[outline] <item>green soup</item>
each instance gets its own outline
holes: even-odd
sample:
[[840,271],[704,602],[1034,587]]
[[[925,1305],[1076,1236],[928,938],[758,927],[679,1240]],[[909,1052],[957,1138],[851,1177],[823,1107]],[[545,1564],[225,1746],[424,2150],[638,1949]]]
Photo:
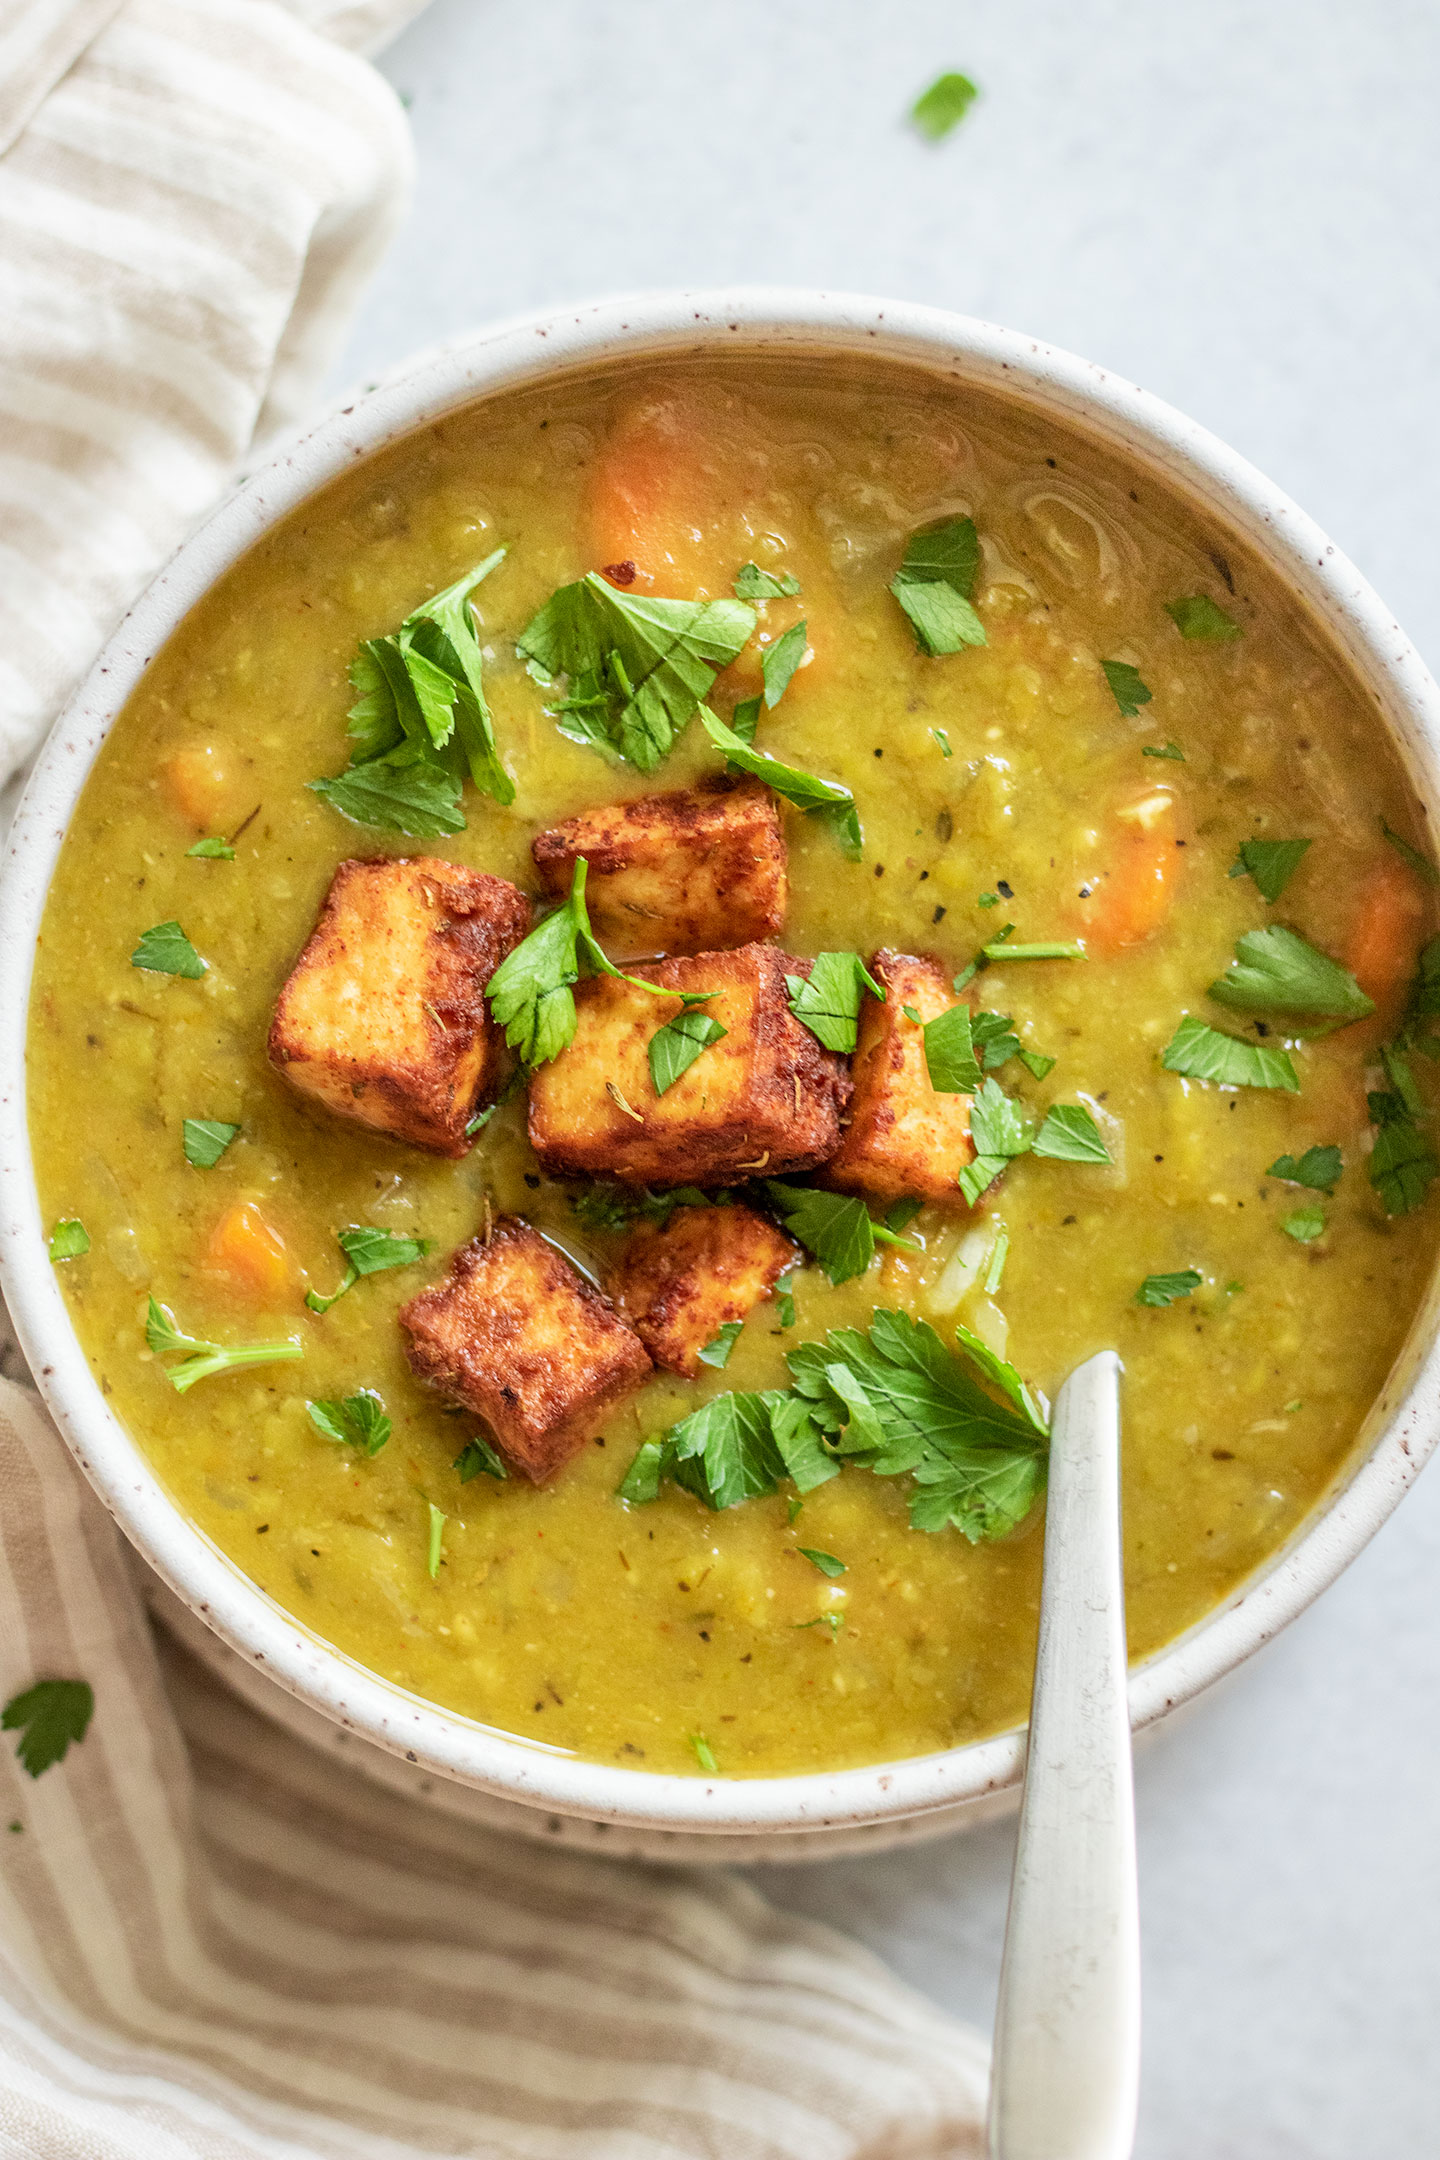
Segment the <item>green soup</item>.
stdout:
[[[1417,1032],[1412,984],[1431,923],[1430,885],[1381,830],[1414,840],[1422,820],[1373,709],[1273,578],[1154,483],[1055,426],[928,377],[871,364],[740,359],[579,376],[484,402],[366,461],[291,515],[212,590],[153,662],[101,753],[66,838],[40,941],[28,1040],[32,1134],[46,1219],[83,1221],[90,1250],[60,1267],[73,1322],[102,1389],[186,1514],[294,1618],[383,1677],[488,1725],[623,1766],[748,1776],[837,1768],[953,1747],[1023,1719],[1033,1656],[1042,1509],[998,1540],[910,1527],[911,1480],[849,1469],[798,1499],[789,1486],[718,1512],[671,1483],[644,1506],[616,1494],[638,1447],[718,1392],[787,1387],[786,1350],[893,1308],[927,1321],[948,1347],[960,1321],[1050,1397],[1076,1362],[1109,1345],[1124,1358],[1124,1513],[1131,1654],[1145,1658],[1205,1614],[1281,1545],[1338,1474],[1415,1315],[1435,1253],[1426,1060],[1381,1052]],[[994,1077],[1035,1128],[1052,1103],[1087,1106],[1110,1161],[1015,1158],[980,1204],[928,1204],[868,1272],[834,1287],[815,1263],[796,1274],[792,1325],[774,1300],[756,1306],[723,1369],[654,1377],[547,1486],[459,1475],[453,1464],[476,1429],[412,1380],[395,1315],[493,1212],[525,1216],[602,1279],[622,1238],[537,1170],[516,1094],[454,1162],[342,1122],[290,1090],[265,1058],[269,1014],[343,859],[435,853],[537,891],[530,842],[561,817],[720,771],[697,720],[653,775],[568,739],[515,640],[557,586],[609,565],[639,593],[724,596],[747,561],[800,584],[759,612],[768,642],[803,618],[811,657],[758,726],[758,747],[853,791],[865,838],[855,861],[817,820],[786,810],[790,884],[785,951],[930,954],[953,976],[993,945],[966,994],[1011,1021],[1022,1048]],[[496,736],[516,794],[507,808],[466,787],[463,832],[419,841],[350,824],[305,785],[344,766],[353,656],[503,542],[509,554],[474,595]],[[1208,998],[1244,936],[1280,922],[1347,973],[1375,1010],[1330,1030]],[[931,657],[890,588],[914,530],[969,515],[983,550],[971,597],[986,642]],[[302,1359],[222,1373],[180,1394],[145,1338],[152,1294],[197,1339],[298,1341]],[[1184,1016],[1289,1059],[1299,1088],[1190,1077],[1161,1063]],[[337,1230],[357,1223],[431,1241],[427,1259],[363,1279],[323,1315],[302,1300],[341,1281]],[[375,1456],[324,1438],[306,1404],[375,1390],[394,1428]],[[143,932],[176,919],[207,966],[195,980],[130,965]],[[724,718],[762,686],[756,645],[720,677],[709,703]],[[239,1126],[210,1167],[186,1160],[185,1119]],[[1009,961],[1006,943],[1078,942],[1083,959]],[[1241,845],[1308,840],[1276,900],[1264,894],[1288,859]],[[233,860],[189,853],[200,834],[233,835]]]

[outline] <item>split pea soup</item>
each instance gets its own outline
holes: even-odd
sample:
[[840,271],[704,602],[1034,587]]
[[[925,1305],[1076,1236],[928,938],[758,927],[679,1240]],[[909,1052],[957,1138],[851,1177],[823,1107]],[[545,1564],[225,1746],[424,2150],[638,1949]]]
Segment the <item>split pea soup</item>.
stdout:
[[[1154,481],[1050,421],[922,373],[880,364],[734,356],[572,375],[475,404],[358,465],[283,521],[210,591],[152,663],[101,752],[66,837],[40,940],[28,1033],[33,1155],[64,1294],[97,1381],[184,1513],[297,1622],[398,1686],[507,1733],[645,1771],[754,1776],[839,1768],[953,1748],[1025,1718],[1040,1576],[1045,1404],[1074,1365],[1105,1346],[1124,1358],[1124,1537],[1131,1655],[1154,1654],[1265,1564],[1342,1473],[1417,1312],[1434,1259],[1432,872],[1419,808],[1368,700],[1270,572]],[[618,1178],[549,1175],[528,1143],[523,1075],[452,1159],[369,1129],[298,1093],[266,1057],[271,1014],[342,862],[423,856],[509,881],[543,908],[531,842],[581,811],[710,783],[747,756],[776,799],[789,865],[781,947],[803,1025],[803,963],[828,953],[839,1043],[883,1019],[918,1115],[968,1118],[965,1168],[923,1206],[830,1186],[824,1161],[766,1182],[765,1162],[680,1204],[750,1207],[796,1241],[794,1267],[684,1375],[657,1368],[544,1485],[510,1471],[481,1423],[416,1382],[397,1315],[466,1243],[518,1218],[602,1287],[633,1237],[667,1220],[674,1196]],[[599,657],[590,673],[537,662],[532,625],[570,587]],[[880,953],[930,962],[943,1013],[911,1018],[864,988]],[[423,609],[504,549],[451,615],[484,706]],[[654,601],[728,603],[709,647],[699,611],[645,616]],[[699,1043],[681,1089],[724,1049]]]

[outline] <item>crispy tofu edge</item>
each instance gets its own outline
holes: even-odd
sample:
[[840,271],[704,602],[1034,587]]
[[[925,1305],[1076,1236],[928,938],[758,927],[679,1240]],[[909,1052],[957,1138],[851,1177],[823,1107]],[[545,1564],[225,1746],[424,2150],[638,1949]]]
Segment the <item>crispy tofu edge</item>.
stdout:
[[729,1322],[742,1319],[773,1291],[775,1282],[802,1258],[800,1248],[774,1224],[741,1202],[728,1207],[678,1208],[664,1227],[647,1223],[632,1232],[606,1283],[617,1308],[636,1331],[657,1366],[693,1378],[699,1369],[699,1351]]
[[[953,994],[943,968],[933,956],[905,954],[883,948],[873,956],[869,969],[890,995],[884,1005],[867,992],[862,1003],[856,1051],[851,1066],[854,1084],[850,1119],[838,1150],[822,1170],[822,1184],[873,1199],[893,1200],[905,1196],[958,1204],[958,1186],[941,1168],[956,1140],[948,1134],[946,1149],[926,1152],[927,1168],[916,1169],[919,1158],[913,1141],[899,1158],[885,1155],[885,1137],[894,1130],[903,1112],[903,1099],[914,1092],[899,1032],[904,1023],[901,1007],[912,1002],[927,1018],[964,1001]],[[934,1097],[922,1064],[919,1078],[934,1105],[924,1114],[948,1126],[957,1111],[964,1121],[962,1162],[974,1159],[968,1132],[969,1097]],[[895,1108],[895,1096],[902,1097],[902,1109]]]

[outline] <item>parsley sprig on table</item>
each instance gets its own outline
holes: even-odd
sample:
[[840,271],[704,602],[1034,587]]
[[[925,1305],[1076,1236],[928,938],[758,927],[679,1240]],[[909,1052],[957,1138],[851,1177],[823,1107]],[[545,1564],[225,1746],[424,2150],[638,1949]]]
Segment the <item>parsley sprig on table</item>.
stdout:
[[962,1357],[952,1356],[931,1326],[903,1312],[879,1309],[867,1331],[843,1329],[787,1352],[791,1389],[716,1396],[639,1451],[619,1491],[631,1505],[653,1499],[669,1478],[719,1510],[776,1490],[787,1478],[802,1495],[850,1466],[885,1476],[909,1475],[916,1483],[909,1502],[913,1526],[932,1532],[953,1525],[972,1541],[1004,1535],[1026,1517],[1043,1487],[1048,1435],[1047,1418],[1016,1370],[962,1326],[955,1331]]
[[349,671],[358,699],[350,711],[348,731],[353,747],[347,771],[309,783],[310,789],[352,822],[421,837],[438,837],[465,829],[460,803],[464,777],[503,806],[514,801],[515,787],[501,761],[483,683],[483,660],[470,600],[475,587],[504,561],[503,546],[449,587],[422,602],[392,635],[362,642]]
[[735,658],[755,630],[755,610],[743,599],[688,601],[625,594],[594,572],[557,590],[521,633],[517,649],[547,678],[566,677],[569,694],[555,710],[565,734],[651,772],[663,759],[708,693],[719,670]]
[[17,1756],[31,1778],[38,1778],[46,1769],[63,1760],[70,1746],[84,1740],[94,1711],[94,1693],[88,1681],[51,1679],[40,1681],[9,1699],[0,1715],[0,1729],[18,1732]]

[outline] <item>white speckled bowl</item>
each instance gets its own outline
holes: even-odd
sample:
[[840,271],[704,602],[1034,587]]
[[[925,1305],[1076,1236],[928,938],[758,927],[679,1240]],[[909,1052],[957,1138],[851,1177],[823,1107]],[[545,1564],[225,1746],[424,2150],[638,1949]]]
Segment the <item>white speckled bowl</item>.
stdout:
[[[357,458],[479,396],[578,366],[726,348],[884,356],[949,380],[997,392],[1110,446],[1194,500],[1264,558],[1328,634],[1374,702],[1432,817],[1440,804],[1440,692],[1373,591],[1308,518],[1239,457],[1163,403],[1095,366],[999,327],[935,311],[844,295],[747,289],[733,293],[645,296],[510,323],[424,356],[319,426],[239,487],[138,600],[50,739],[15,818],[0,891],[0,1008],[9,1016],[0,1058],[0,1268],[15,1324],[50,1407],[81,1465],[129,1538],[188,1612],[256,1677],[246,1692],[333,1740],[389,1778],[456,1781],[450,1804],[510,1826],[675,1857],[776,1858],[924,1835],[968,1818],[1018,1780],[1024,1743],[1020,1732],[941,1754],[837,1773],[752,1781],[659,1776],[587,1762],[448,1713],[372,1675],[297,1625],[183,1517],[102,1397],[70,1328],[38,1212],[25,1125],[24,1018],[39,917],[64,831],[99,744],[154,653],[207,588],[271,525]],[[1282,1552],[1225,1605],[1133,1674],[1130,1697],[1137,1727],[1160,1718],[1239,1663],[1305,1607],[1359,1551],[1401,1498],[1440,1433],[1435,1286],[1345,1474]]]

